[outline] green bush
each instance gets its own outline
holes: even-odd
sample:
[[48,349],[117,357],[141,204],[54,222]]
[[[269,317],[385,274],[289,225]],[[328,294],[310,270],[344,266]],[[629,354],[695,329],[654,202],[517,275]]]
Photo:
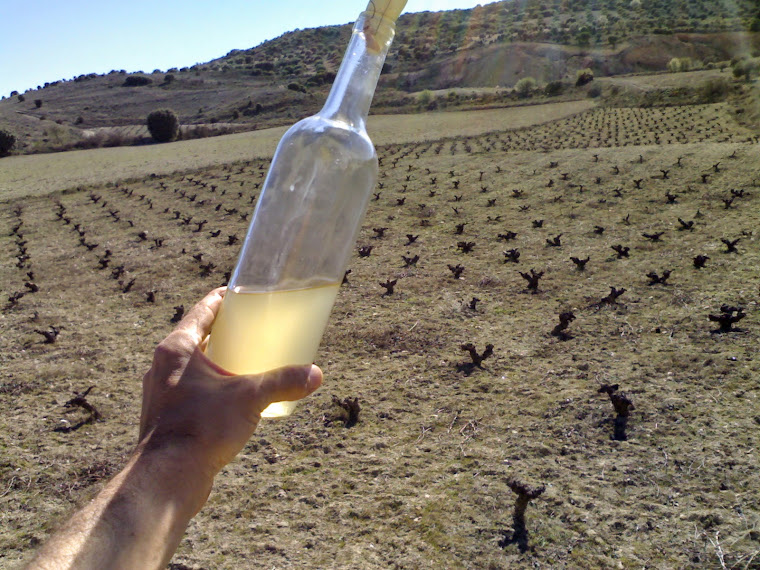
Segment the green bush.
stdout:
[[305,93],[307,92],[306,88],[298,83],[293,82],[288,84],[287,88],[290,90],[298,92]]
[[714,103],[723,100],[727,96],[730,91],[730,86],[728,81],[724,77],[714,78],[709,79],[703,83],[700,89],[703,101],[709,103]]
[[601,96],[602,94],[602,89],[601,85],[597,84],[596,84],[589,88],[588,93],[588,97],[593,98],[597,98]]
[[589,83],[594,80],[594,75],[593,71],[589,68],[585,68],[577,71],[576,76],[576,86],[579,87],[585,85]]
[[691,58],[685,57],[683,58],[673,58],[668,62],[667,67],[670,72],[685,72],[691,70],[694,66]]
[[0,129],[0,157],[8,155],[15,145],[16,141],[16,138],[14,134],[4,129]]
[[559,95],[563,92],[564,88],[564,84],[558,80],[548,82],[544,89],[545,95],[550,96],[555,96]]
[[739,78],[744,77],[745,81],[749,82],[753,74],[755,74],[760,66],[758,63],[758,59],[749,59],[747,58],[736,61],[733,65],[733,73],[734,77]]
[[175,112],[169,109],[160,109],[150,113],[147,118],[147,126],[152,137],[157,142],[169,142],[175,140],[179,133],[179,120]]
[[143,86],[151,84],[153,82],[151,78],[140,75],[131,75],[126,77],[123,86],[128,87]]
[[591,39],[591,34],[589,30],[584,29],[579,32],[576,37],[576,42],[579,47],[589,47]]
[[517,82],[515,86],[515,90],[517,94],[520,98],[526,98],[530,96],[532,92],[536,87],[536,80],[532,77],[526,77],[521,79]]
[[425,90],[420,92],[417,98],[418,102],[421,106],[425,107],[430,104],[433,99],[433,93],[429,90]]

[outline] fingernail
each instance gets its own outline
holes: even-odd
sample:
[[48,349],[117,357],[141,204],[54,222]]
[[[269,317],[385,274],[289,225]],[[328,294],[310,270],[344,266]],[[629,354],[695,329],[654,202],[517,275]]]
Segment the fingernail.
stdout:
[[315,389],[321,385],[323,375],[321,369],[315,365],[312,365],[309,372],[308,381],[309,386]]

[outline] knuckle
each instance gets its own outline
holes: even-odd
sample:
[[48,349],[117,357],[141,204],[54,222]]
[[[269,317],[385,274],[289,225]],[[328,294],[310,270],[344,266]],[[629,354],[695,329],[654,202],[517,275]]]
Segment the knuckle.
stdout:
[[176,338],[172,335],[169,335],[168,337],[159,343],[154,352],[154,362],[166,365],[167,364],[175,363],[185,357],[185,352],[182,348],[180,343],[176,342]]

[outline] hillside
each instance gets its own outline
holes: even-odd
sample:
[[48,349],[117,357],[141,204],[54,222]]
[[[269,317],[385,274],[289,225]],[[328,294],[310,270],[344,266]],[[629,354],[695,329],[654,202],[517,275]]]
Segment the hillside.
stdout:
[[[501,88],[501,92],[475,92],[465,97],[447,97],[435,106],[467,108],[518,103],[510,89],[523,77],[534,77],[540,86],[559,79],[572,86],[577,70],[591,67],[597,77],[664,71],[671,58],[690,58],[693,66],[711,66],[760,51],[760,35],[749,30],[760,29],[757,8],[750,0],[729,1],[577,0],[534,0],[519,2],[509,0],[465,10],[405,14],[399,20],[396,37],[380,82],[373,113],[424,111],[416,94],[420,91],[459,88]],[[142,126],[149,111],[166,106],[175,109],[184,125],[198,125],[197,133],[185,132],[186,137],[287,124],[320,108],[339,65],[351,30],[351,24],[293,31],[258,46],[229,52],[224,57],[188,68],[130,74],[116,70],[104,75],[84,74],[70,80],[53,81],[28,92],[0,100],[0,128],[9,128],[18,136],[17,152],[35,152],[67,148],[134,144],[147,136]],[[585,97],[587,93],[568,91],[564,98]]]

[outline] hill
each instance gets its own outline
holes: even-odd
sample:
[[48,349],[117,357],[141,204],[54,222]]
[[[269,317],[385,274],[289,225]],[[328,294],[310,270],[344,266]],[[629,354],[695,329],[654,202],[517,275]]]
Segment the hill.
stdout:
[[[753,1],[613,0],[532,0],[520,3],[510,0],[469,9],[402,15],[372,109],[374,113],[430,111],[429,100],[419,100],[419,91],[461,88],[497,89],[447,97],[436,102],[433,107],[468,108],[519,103],[511,89],[521,78],[534,77],[540,86],[558,80],[572,86],[577,70],[591,68],[597,77],[664,71],[671,58],[688,58],[693,67],[724,65],[733,58],[757,54],[760,41],[758,11]],[[292,31],[256,47],[232,51],[217,60],[187,68],[130,74],[116,69],[105,75],[85,74],[69,80],[52,81],[24,94],[17,94],[0,101],[0,127],[10,128],[19,137],[18,152],[33,152],[75,147],[114,146],[148,140],[143,125],[148,112],[167,105],[179,113],[187,138],[242,129],[255,129],[288,124],[317,110],[323,102],[347,44],[351,24]],[[586,93],[569,90],[564,98],[584,97]]]

